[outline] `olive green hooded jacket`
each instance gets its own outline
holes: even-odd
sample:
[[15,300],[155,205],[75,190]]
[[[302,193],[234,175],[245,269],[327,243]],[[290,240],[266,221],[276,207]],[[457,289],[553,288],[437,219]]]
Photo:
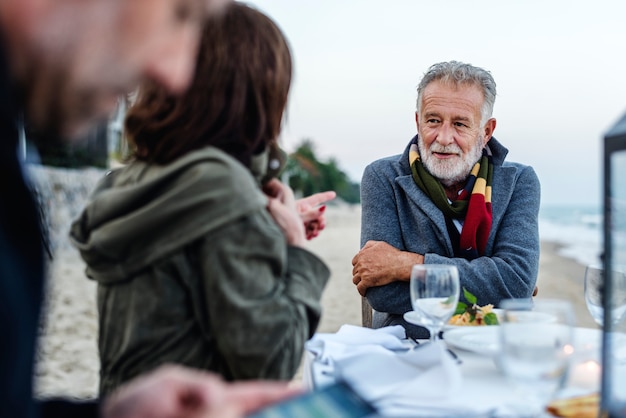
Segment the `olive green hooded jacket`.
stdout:
[[174,363],[217,372],[227,379],[291,379],[296,372],[302,357],[304,343],[315,332],[321,314],[320,297],[330,274],[325,264],[307,250],[287,245],[285,238],[266,208],[267,198],[259,189],[249,170],[222,151],[209,147],[189,154],[166,166],[136,162],[110,173],[100,182],[83,212],[72,225],[70,236],[87,265],[87,277],[98,281],[98,306],[100,319],[99,348],[101,363],[101,392],[105,394],[129,379],[165,363]]

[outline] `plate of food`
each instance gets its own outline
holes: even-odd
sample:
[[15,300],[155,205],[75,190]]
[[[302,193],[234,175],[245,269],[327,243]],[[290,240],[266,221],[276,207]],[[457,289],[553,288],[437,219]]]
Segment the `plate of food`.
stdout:
[[[444,326],[443,330],[481,326],[494,325],[498,325],[503,310],[495,308],[491,304],[482,306],[476,304],[477,298],[464,288],[463,290],[465,298],[469,303],[462,302],[458,302],[454,315],[450,319]],[[420,326],[425,326],[420,315],[417,311],[408,311],[402,316],[406,321],[412,324]]]
[[445,330],[470,327],[499,325],[503,311],[500,309],[494,308],[492,304],[480,306],[477,303],[477,297],[463,287],[463,294],[468,303],[462,302],[458,302],[455,312],[443,329]]
[[[487,305],[477,308],[477,313],[473,315],[467,312],[453,315],[451,319],[444,325],[443,330],[447,330],[460,328],[477,327],[490,326],[499,325],[503,314],[503,310],[497,308],[493,308],[493,305]],[[491,321],[488,324],[485,320],[485,316],[490,313],[495,315],[496,319]]]

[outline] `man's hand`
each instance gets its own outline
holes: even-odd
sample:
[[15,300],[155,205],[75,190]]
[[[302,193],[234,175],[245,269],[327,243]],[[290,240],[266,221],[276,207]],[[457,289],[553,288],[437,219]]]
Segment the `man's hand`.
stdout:
[[233,383],[226,383],[217,375],[177,366],[163,366],[156,371],[134,380],[121,387],[103,402],[102,418],[240,418],[253,411],[262,407],[302,392],[301,389],[289,388],[286,383],[253,381]]
[[414,264],[422,264],[424,259],[423,255],[399,250],[385,242],[381,241],[368,241],[352,260],[353,270],[353,282],[357,287],[359,293],[364,297],[368,288],[387,284],[391,282],[400,280],[407,281],[410,279],[411,269]]
[[305,228],[306,238],[309,240],[318,236],[320,232],[325,228],[325,219],[324,212],[327,206],[317,206],[335,198],[337,194],[333,191],[327,191],[314,194],[310,196],[296,200],[296,207],[304,223]]

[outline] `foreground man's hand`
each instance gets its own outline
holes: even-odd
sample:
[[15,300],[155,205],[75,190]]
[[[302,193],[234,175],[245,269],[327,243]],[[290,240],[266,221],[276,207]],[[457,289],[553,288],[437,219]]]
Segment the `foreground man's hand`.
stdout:
[[368,241],[365,245],[355,256],[352,261],[353,269],[353,282],[357,287],[359,293],[364,297],[368,288],[387,284],[391,282],[400,280],[405,281],[409,280],[412,267],[415,264],[422,264],[424,259],[423,255],[399,250],[385,242],[381,241]]
[[177,366],[163,366],[155,371],[132,381],[121,387],[103,402],[102,418],[240,418],[255,410],[299,393],[300,389],[288,387],[286,383],[278,382],[257,381],[226,383],[218,375]]

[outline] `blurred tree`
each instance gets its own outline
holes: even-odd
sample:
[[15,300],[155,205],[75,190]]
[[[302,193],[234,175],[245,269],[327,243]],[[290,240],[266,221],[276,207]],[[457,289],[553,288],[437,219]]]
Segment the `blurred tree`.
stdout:
[[305,196],[318,192],[328,190],[332,190],[336,191],[339,198],[349,203],[360,203],[360,188],[358,183],[351,182],[347,175],[340,169],[337,160],[332,158],[327,162],[323,162],[319,161],[315,153],[315,149],[313,141],[308,139],[303,139],[301,143],[291,155],[290,153],[284,172],[287,182],[298,195]]

